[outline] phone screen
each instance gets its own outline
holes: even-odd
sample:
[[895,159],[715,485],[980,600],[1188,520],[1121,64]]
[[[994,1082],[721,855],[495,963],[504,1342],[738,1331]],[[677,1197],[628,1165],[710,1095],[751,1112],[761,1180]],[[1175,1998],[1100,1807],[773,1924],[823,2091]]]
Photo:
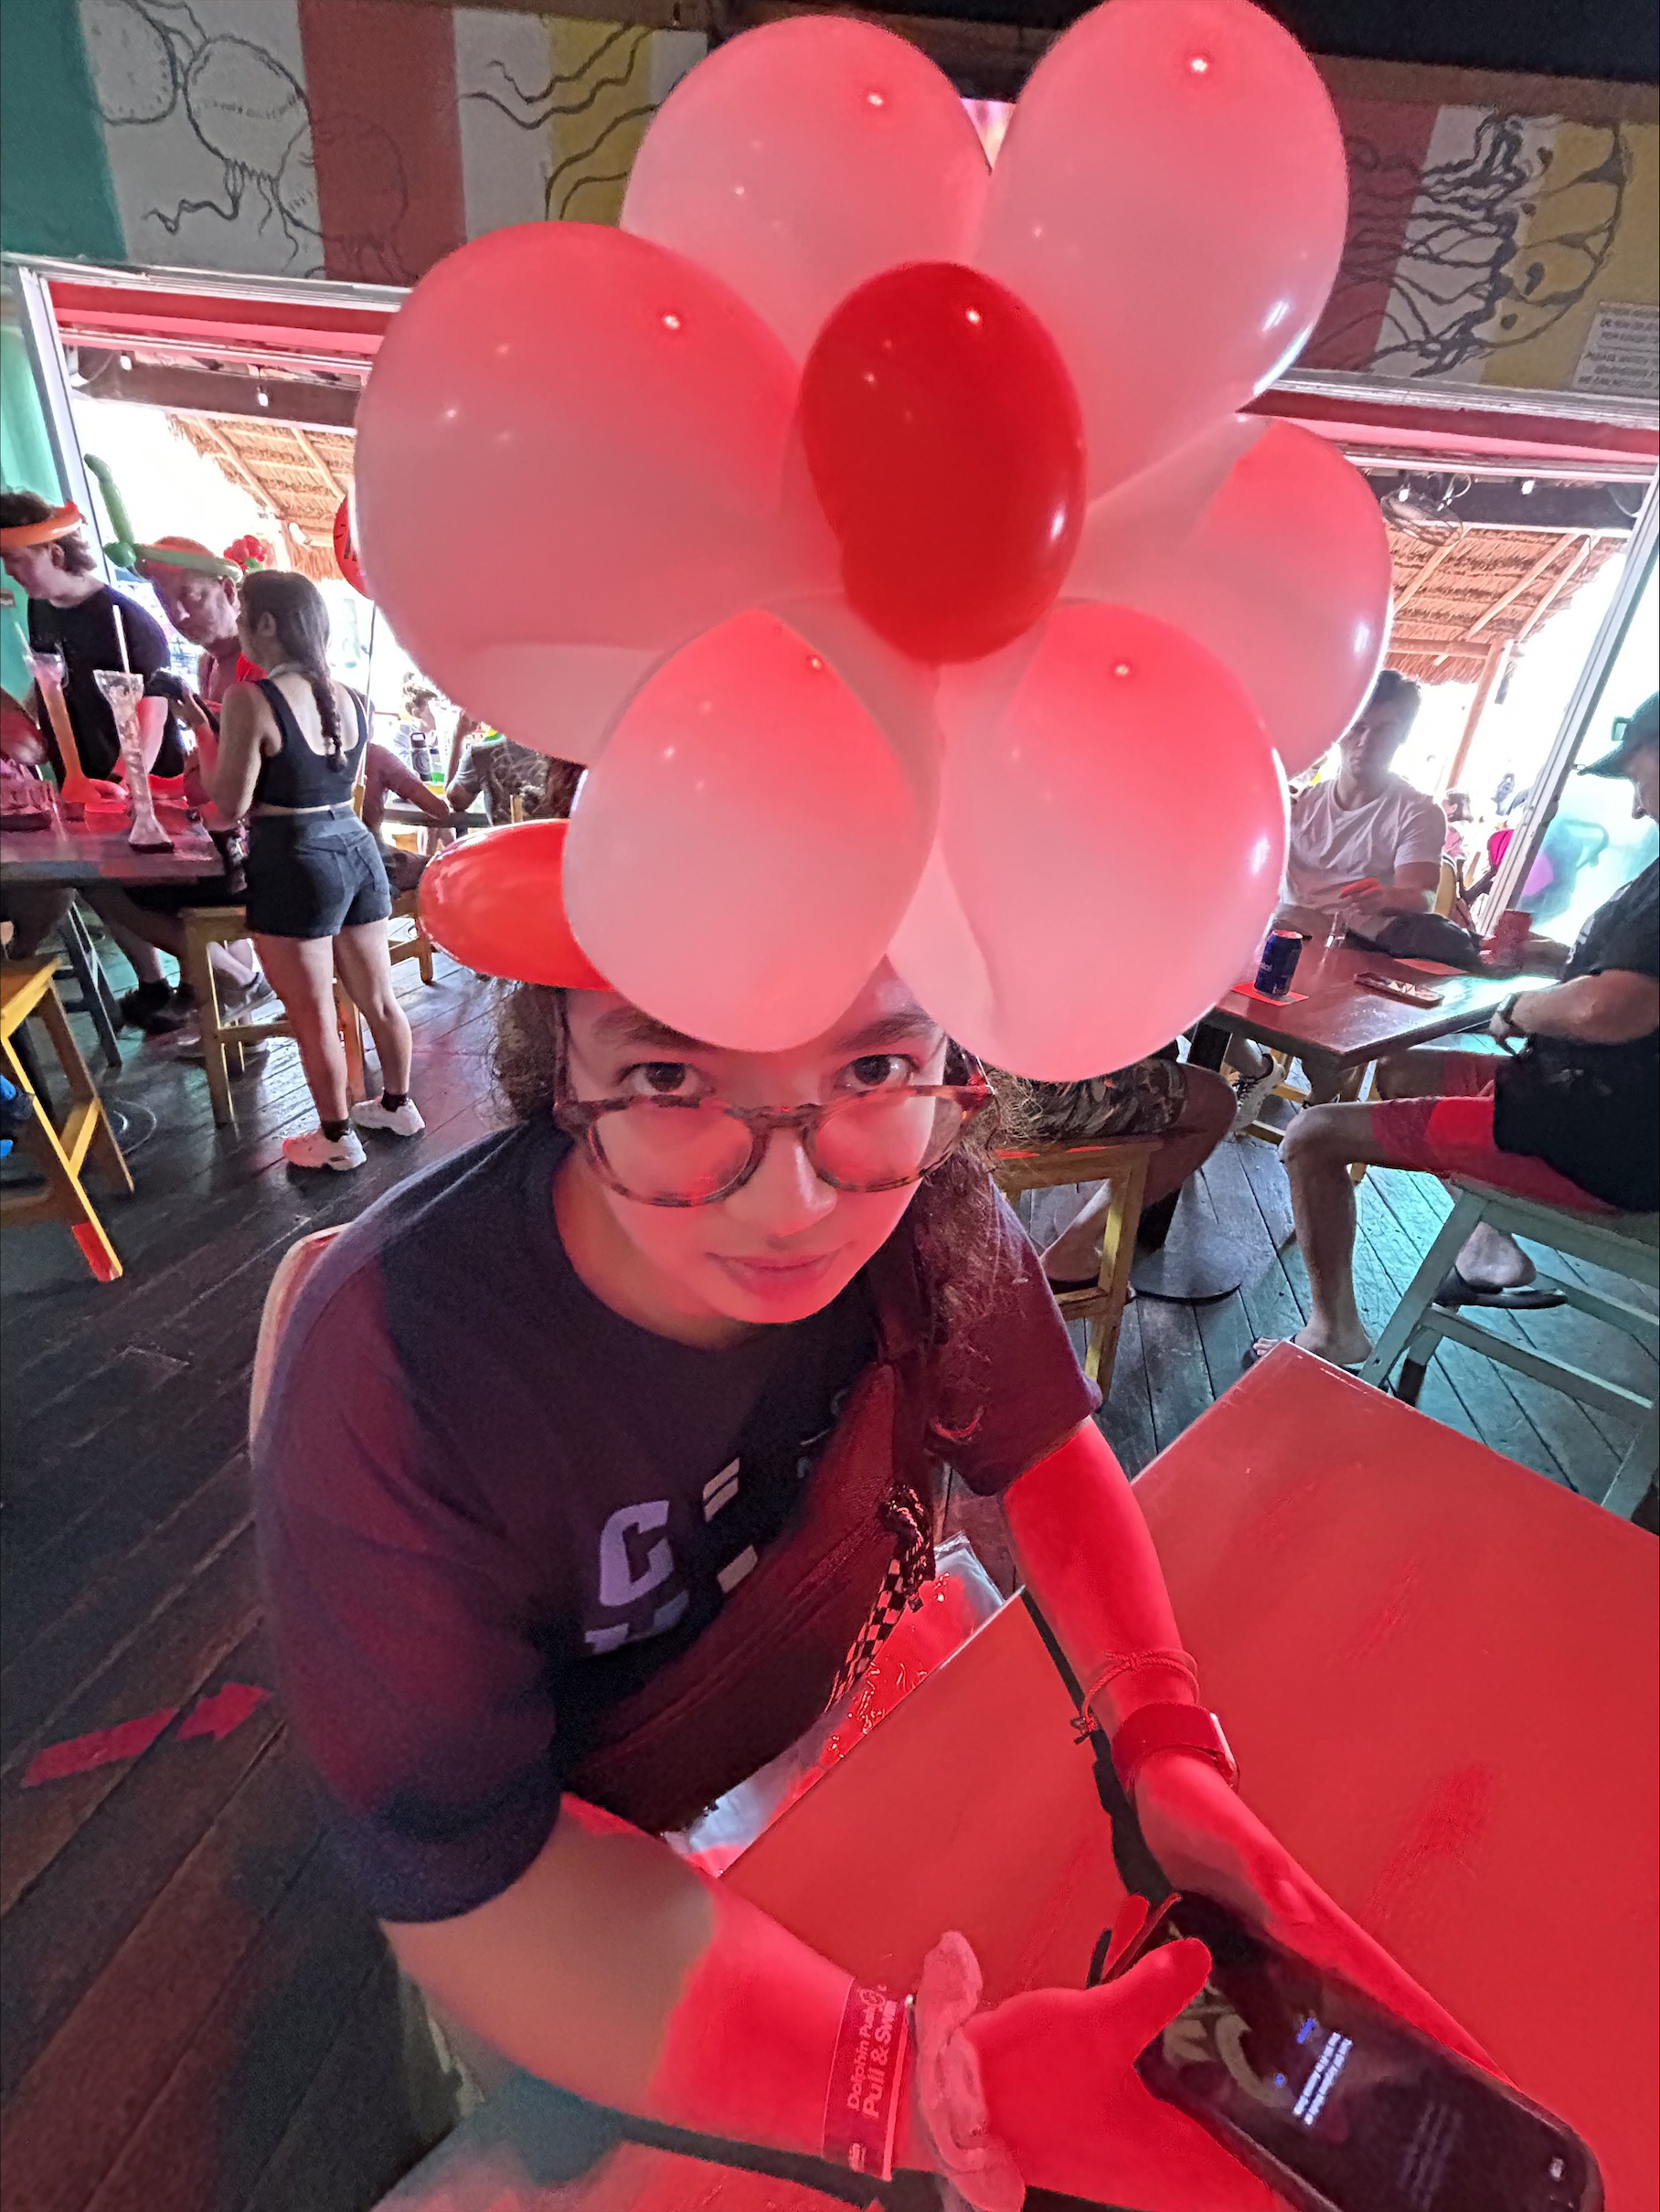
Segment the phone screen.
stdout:
[[[1234,1915],[1206,1898],[1184,1896],[1161,1933],[1199,1937],[1212,1951],[1213,1973],[1204,1991],[1143,2054],[1137,2067],[1149,2088],[1200,2121],[1268,2179],[1293,2176],[1306,2185],[1301,2199],[1350,2212],[1591,2212],[1602,2199],[1591,2153],[1570,2130],[1451,2055],[1356,1990],[1261,1938]],[[1272,2164],[1249,2156],[1251,2145]]]

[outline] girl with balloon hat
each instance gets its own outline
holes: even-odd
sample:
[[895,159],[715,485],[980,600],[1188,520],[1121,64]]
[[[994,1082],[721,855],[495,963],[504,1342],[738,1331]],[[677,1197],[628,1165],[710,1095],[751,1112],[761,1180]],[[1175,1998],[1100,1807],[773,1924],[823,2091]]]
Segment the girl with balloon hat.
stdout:
[[1180,1637],[1149,1537],[1029,1247],[988,1180],[986,1153],[998,1110],[982,1076],[885,965],[822,1035],[772,1054],[719,1048],[677,1033],[610,988],[569,934],[559,895],[566,824],[546,822],[470,841],[431,864],[423,920],[456,959],[518,979],[502,1018],[497,1063],[514,1125],[393,1192],[322,1258],[288,1324],[255,1455],[265,1573],[289,1711],[324,1785],[333,1834],[398,1954],[457,2040],[623,2114],[878,2175],[916,2167],[949,2175],[973,2207],[1014,2207],[1023,2184],[1144,2207],[1238,2207],[1256,2187],[1204,2132],[1144,2090],[1131,2061],[1206,1979],[1203,1947],[1178,1943],[1096,1991],[1041,1990],[983,2012],[969,1947],[942,1930],[875,2110],[849,2130],[826,2107],[868,1997],[847,1973],[657,1843],[812,1726],[928,1575],[943,1462],[1003,1504],[1024,1577],[1069,1657],[1164,1871],[1223,1897],[1466,2050],[1456,2025],[1324,1895],[1251,1813]]
[[[1388,605],[1388,543],[1370,492],[1318,439],[1237,416],[1313,329],[1344,239],[1342,139],[1317,76],[1283,31],[1242,0],[1113,0],[1058,40],[1026,89],[993,176],[952,87],[914,48],[853,19],[798,18],[732,39],[677,87],[645,136],[619,229],[539,223],[479,239],[429,272],[387,333],[359,411],[356,496],[365,569],[405,648],[465,710],[589,771],[569,821],[506,827],[436,858],[420,892],[427,931],[464,965],[513,980],[497,1058],[512,1125],[397,1189],[334,1242],[293,1303],[254,1449],[261,1549],[284,1696],[346,1863],[430,2004],[506,2062],[625,2116],[881,2179],[906,2167],[943,2176],[977,2212],[1013,2212],[1027,2185],[1163,2212],[1268,2202],[1211,2138],[1144,2090],[1133,2060],[1205,1983],[1204,1947],[1176,1943],[1092,1990],[1039,1989],[984,2010],[970,1947],[943,1930],[907,2010],[698,1871],[660,1840],[801,1736],[862,1667],[928,1573],[943,1466],[1002,1503],[1021,1570],[1079,1681],[1162,1870],[1234,1906],[1468,2053],[1463,2033],[1316,1885],[1256,1816],[1175,1620],[1155,1550],[1031,1250],[989,1180],[996,1110],[981,1061],[1061,1082],[1127,1064],[1187,1027],[1242,973],[1272,912],[1285,850],[1284,777],[1347,720],[1374,675]],[[1111,926],[1175,915],[1162,958],[1067,958]],[[1173,777],[1208,802],[1171,843]],[[536,533],[505,563],[501,517],[524,513]]]

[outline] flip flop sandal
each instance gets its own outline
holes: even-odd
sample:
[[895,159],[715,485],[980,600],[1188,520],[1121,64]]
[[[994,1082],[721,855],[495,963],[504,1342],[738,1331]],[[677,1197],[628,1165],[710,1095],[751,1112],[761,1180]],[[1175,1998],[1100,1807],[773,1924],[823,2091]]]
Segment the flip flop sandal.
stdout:
[[1434,1294],[1433,1303],[1446,1310],[1470,1305],[1523,1312],[1542,1311],[1565,1305],[1569,1302],[1563,1291],[1538,1284],[1502,1288],[1472,1284],[1454,1265],[1442,1279]]
[[[1241,1368],[1247,1371],[1259,1363],[1282,1344],[1295,1343],[1293,1338],[1263,1338],[1255,1340],[1248,1348],[1241,1360]],[[1326,1359],[1322,1355],[1309,1355],[1323,1359],[1325,1364],[1332,1366],[1342,1373],[1357,1374],[1362,1362],[1350,1366]]]

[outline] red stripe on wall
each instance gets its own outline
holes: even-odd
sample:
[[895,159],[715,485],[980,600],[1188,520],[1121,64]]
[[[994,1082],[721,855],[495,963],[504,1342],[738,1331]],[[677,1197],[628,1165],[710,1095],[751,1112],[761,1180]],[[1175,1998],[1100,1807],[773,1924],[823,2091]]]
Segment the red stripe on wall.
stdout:
[[1360,369],[1368,366],[1378,349],[1384,317],[1440,108],[1432,105],[1340,100],[1335,102],[1348,154],[1350,203],[1347,234],[1340,270],[1325,311],[1297,366],[1303,368]]
[[325,273],[345,280],[409,283],[466,238],[452,11],[445,8],[412,8],[396,0],[298,0]]

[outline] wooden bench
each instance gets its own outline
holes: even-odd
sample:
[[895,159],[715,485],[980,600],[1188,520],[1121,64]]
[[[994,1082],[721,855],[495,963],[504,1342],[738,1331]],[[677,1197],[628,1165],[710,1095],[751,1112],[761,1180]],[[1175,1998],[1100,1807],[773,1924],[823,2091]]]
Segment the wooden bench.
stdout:
[[[1436,1307],[1434,1292],[1473,1230],[1482,1223],[1612,1272],[1626,1281],[1660,1291],[1660,1216],[1583,1213],[1520,1197],[1463,1178],[1455,1178],[1456,1203],[1359,1373],[1363,1380],[1383,1386],[1399,1361],[1405,1359],[1394,1395],[1414,1405],[1436,1344],[1446,1338],[1600,1410],[1637,1421],[1636,1436],[1599,1502],[1625,1517],[1634,1512],[1655,1478],[1660,1453],[1660,1397],[1646,1396],[1507,1337],[1464,1311]],[[1660,1347],[1660,1320],[1653,1310],[1614,1298],[1573,1280],[1541,1269],[1538,1282],[1561,1293],[1570,1306],[1621,1331],[1654,1355]]]

